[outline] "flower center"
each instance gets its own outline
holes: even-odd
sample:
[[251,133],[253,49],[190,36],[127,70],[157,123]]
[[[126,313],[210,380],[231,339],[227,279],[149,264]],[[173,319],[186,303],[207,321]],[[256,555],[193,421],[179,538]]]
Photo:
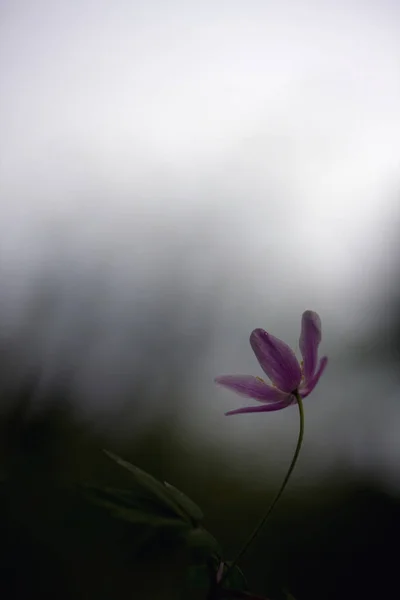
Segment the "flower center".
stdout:
[[303,359],[300,363],[301,371],[301,382],[303,382],[305,378],[304,373],[304,363]]

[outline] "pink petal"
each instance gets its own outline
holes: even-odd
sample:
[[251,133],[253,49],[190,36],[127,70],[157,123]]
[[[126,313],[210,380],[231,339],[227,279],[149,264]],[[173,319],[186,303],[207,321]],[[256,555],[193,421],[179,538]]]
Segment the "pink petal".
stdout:
[[326,356],[321,358],[318,368],[311,380],[309,382],[305,382],[301,387],[300,385],[299,392],[303,399],[313,391],[325,369],[328,362],[328,358]]
[[252,413],[265,412],[270,412],[284,409],[285,408],[292,404],[292,396],[288,395],[286,400],[284,403],[283,401],[274,403],[266,404],[261,405],[263,406],[255,406],[245,407],[229,411],[224,415],[228,416],[238,414]]
[[296,389],[299,386],[301,378],[301,370],[299,364],[293,351],[287,344],[261,329],[255,329],[250,336],[250,342],[253,350],[262,368],[274,385],[284,392],[289,393]]
[[308,310],[303,313],[302,318],[302,325],[299,343],[300,350],[303,358],[303,366],[305,385],[312,379],[317,365],[318,355],[318,349],[321,339],[321,321],[319,315],[315,312]]
[[256,377],[244,375],[228,375],[215,378],[215,382],[241,395],[255,399],[261,402],[282,402],[287,401],[288,394],[283,392],[280,390],[265,383]]

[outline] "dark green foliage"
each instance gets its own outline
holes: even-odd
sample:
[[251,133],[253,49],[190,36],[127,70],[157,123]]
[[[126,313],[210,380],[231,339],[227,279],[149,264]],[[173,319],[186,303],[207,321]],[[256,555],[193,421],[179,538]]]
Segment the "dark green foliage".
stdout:
[[141,499],[145,503],[146,499],[151,503],[160,507],[185,521],[194,525],[198,525],[203,519],[203,514],[199,507],[182,492],[178,490],[168,483],[162,483],[149,474],[114,454],[108,451],[104,451],[107,455],[118,464],[129,471],[132,476],[132,494],[135,494],[137,499]]
[[[0,599],[117,600],[128,598],[140,600],[206,600],[208,593],[208,584],[218,568],[219,552],[215,552],[211,571],[207,570],[205,558],[196,565],[186,539],[167,527],[156,527],[153,542],[144,526],[141,543],[141,526],[116,516],[126,502],[132,502],[131,491],[136,486],[134,475],[105,457],[100,448],[113,446],[162,480],[164,475],[197,499],[204,510],[207,526],[222,542],[227,556],[234,557],[277,489],[267,464],[257,487],[233,472],[233,467],[205,447],[193,450],[188,443],[184,452],[165,422],[145,436],[128,443],[107,437],[77,422],[68,410],[48,409],[26,416],[23,410],[0,422],[0,451],[2,482],[0,486]],[[246,574],[252,592],[276,600],[289,600],[282,590],[284,584],[297,600],[346,600],[394,597],[398,596],[396,543],[400,530],[400,504],[398,498],[384,494],[378,486],[355,478],[354,472],[339,471],[316,482],[315,486],[289,490],[268,525],[240,564]],[[166,510],[168,518],[184,521],[190,544],[202,529],[189,524],[200,520],[187,505],[182,506],[172,491],[174,508]],[[88,487],[81,487],[89,480],[93,489],[102,490],[103,499],[115,503],[110,494],[120,492],[115,513],[99,503],[88,502]],[[158,481],[164,492],[170,487]]]
[[105,509],[114,517],[126,522],[127,526],[134,527],[136,531],[135,541],[131,550],[135,554],[139,553],[146,549],[149,544],[156,543],[162,538],[172,544],[187,549],[189,564],[198,564],[207,560],[212,553],[219,552],[219,547],[216,541],[201,525],[203,514],[199,507],[182,492],[171,485],[166,483],[162,483],[144,471],[110,452],[105,453],[118,464],[128,470],[132,477],[132,487],[128,489],[120,489],[105,487],[85,486],[85,496],[91,501]]

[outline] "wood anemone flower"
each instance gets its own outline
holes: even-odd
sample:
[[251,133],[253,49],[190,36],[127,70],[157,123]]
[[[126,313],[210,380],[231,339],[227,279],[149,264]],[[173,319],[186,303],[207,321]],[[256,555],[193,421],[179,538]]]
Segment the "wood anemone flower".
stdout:
[[273,384],[268,384],[259,377],[247,375],[228,375],[217,377],[215,382],[239,394],[259,401],[262,406],[253,406],[241,408],[227,412],[226,415],[259,412],[267,412],[280,410],[297,403],[297,394],[304,398],[310,394],[316,386],[327,364],[328,360],[326,356],[322,357],[318,364],[318,349],[321,339],[321,320],[316,312],[308,310],[303,313],[299,345],[303,360],[299,363],[293,351],[287,344],[260,328],[253,331],[250,336],[250,343],[261,367]]

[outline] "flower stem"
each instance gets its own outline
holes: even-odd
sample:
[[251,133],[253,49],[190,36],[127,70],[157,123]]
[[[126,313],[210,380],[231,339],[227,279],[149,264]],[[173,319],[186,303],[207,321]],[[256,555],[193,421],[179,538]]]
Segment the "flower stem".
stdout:
[[237,564],[246,552],[268,519],[283,493],[294,469],[299,455],[302,444],[304,433],[304,412],[302,400],[300,394],[296,392],[295,394],[299,410],[300,422],[298,440],[294,454],[288,470],[280,488],[266,512],[245,543],[234,560],[230,565],[220,580],[219,585],[221,585],[226,578],[228,574]]

